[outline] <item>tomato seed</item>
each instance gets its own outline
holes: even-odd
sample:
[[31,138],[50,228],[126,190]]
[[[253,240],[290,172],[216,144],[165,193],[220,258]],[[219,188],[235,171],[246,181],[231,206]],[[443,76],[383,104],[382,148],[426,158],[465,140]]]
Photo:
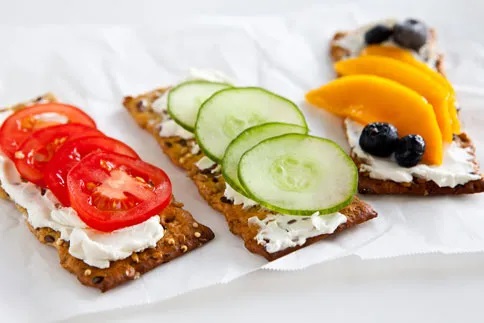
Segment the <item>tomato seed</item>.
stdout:
[[105,160],[100,160],[100,166],[105,169],[109,171],[112,171],[110,170],[114,169],[114,165],[110,162]]
[[86,185],[86,188],[91,191],[95,189],[97,186],[96,184],[92,182],[88,182]]
[[141,177],[137,176],[134,178],[143,183],[146,183],[146,181]]

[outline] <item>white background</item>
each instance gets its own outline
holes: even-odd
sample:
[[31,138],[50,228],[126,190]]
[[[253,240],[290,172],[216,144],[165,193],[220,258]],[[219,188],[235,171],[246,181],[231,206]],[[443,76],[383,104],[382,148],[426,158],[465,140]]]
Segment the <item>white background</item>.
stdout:
[[[159,304],[76,318],[76,322],[94,321],[153,322],[219,322],[312,322],[316,321],[339,322],[482,322],[482,301],[484,293],[484,254],[467,254],[463,255],[422,255],[383,260],[362,261],[355,257],[346,258],[314,266],[304,271],[292,272],[259,271],[225,285],[216,286],[183,295]],[[407,14],[431,21],[439,30],[479,40],[476,50],[484,49],[484,22],[481,17],[484,12],[484,6],[475,1],[321,1],[314,0],[282,1],[243,0],[237,1],[211,0],[177,1],[42,1],[0,1],[0,22],[11,24],[52,23],[93,23],[100,24],[123,23],[141,23],[156,24],[158,20],[176,13],[186,15],[192,14],[259,15],[291,12],[316,4],[352,3],[369,8],[376,8],[387,16]],[[12,322],[16,319],[2,317],[1,321]],[[471,75],[468,79],[479,79],[479,75]],[[38,320],[47,321],[47,317]]]

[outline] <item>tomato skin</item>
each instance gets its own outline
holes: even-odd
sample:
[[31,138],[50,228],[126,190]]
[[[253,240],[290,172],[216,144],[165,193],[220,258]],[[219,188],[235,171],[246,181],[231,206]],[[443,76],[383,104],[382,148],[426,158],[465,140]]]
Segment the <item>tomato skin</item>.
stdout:
[[78,124],[63,124],[42,128],[34,132],[23,142],[14,156],[13,160],[18,171],[23,178],[39,186],[45,187],[43,172],[45,167],[55,154],[58,149],[67,141],[88,136],[104,136],[101,132],[94,128]]
[[60,147],[51,160],[47,164],[44,170],[44,179],[47,186],[57,198],[64,206],[70,206],[69,194],[66,185],[68,171],[80,162],[84,157],[93,152],[97,152],[101,151],[112,152],[128,156],[139,159],[139,157],[135,151],[127,145],[113,138],[96,136],[86,137],[70,140]]
[[[172,194],[172,186],[169,178],[165,172],[157,167],[134,158],[113,153],[103,152],[95,152],[90,154],[70,170],[67,176],[67,185],[69,192],[71,205],[77,212],[80,218],[90,227],[99,231],[108,232],[142,223],[151,217],[160,213],[171,202]],[[115,202],[129,203],[136,202],[134,206],[124,208],[106,209],[101,208],[96,202],[97,195],[102,197],[105,192],[109,195],[118,194],[123,196],[122,200],[105,197],[110,203]],[[124,174],[129,180],[120,181],[113,177],[114,172]],[[118,186],[122,181],[123,189]],[[136,182],[139,177],[141,181]]]
[[[38,104],[17,111],[7,118],[3,123],[0,129],[0,148],[10,159],[14,160],[14,155],[24,140],[33,132],[39,129],[58,124],[69,123],[75,123],[82,124],[88,127],[96,128],[95,122],[85,113],[76,107],[70,105],[53,102],[52,103]],[[44,114],[56,114],[66,120],[58,120],[52,119],[45,121],[38,117]]]

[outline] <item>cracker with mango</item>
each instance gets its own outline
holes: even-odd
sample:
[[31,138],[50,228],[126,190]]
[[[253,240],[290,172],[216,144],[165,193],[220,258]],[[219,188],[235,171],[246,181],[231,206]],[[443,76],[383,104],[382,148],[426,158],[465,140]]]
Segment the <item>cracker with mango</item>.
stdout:
[[484,191],[484,180],[477,163],[474,146],[469,136],[462,131],[458,113],[459,109],[454,89],[444,75],[444,57],[436,48],[436,31],[417,19],[407,19],[402,21],[386,20],[369,24],[351,31],[337,32],[330,41],[330,54],[338,78],[306,94],[307,102],[344,118],[344,126],[351,149],[351,155],[359,170],[359,193],[366,194],[448,195],[480,193]]

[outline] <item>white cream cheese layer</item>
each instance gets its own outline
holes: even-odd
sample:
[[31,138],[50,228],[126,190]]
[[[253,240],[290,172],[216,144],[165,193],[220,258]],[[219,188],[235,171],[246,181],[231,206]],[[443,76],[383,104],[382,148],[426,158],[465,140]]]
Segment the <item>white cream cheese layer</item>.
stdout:
[[242,205],[244,209],[247,208],[258,205],[258,203],[246,197],[235,190],[227,183],[226,182],[226,187],[224,192],[224,196],[229,200],[233,202],[234,205]]
[[400,167],[393,158],[382,158],[373,156],[363,151],[359,144],[359,138],[364,127],[363,125],[348,118],[343,122],[345,122],[347,137],[353,153],[359,158],[365,161],[365,164],[360,165],[360,170],[367,172],[371,178],[383,180],[391,180],[397,182],[411,182],[414,176],[435,182],[440,187],[454,187],[458,185],[464,184],[470,181],[480,179],[480,175],[475,173],[474,164],[472,163],[473,157],[468,148],[462,148],[455,141],[444,147],[444,156],[443,163],[438,166],[432,166],[423,164],[419,164],[411,168]]
[[[259,244],[264,246],[268,253],[272,253],[283,250],[287,248],[303,245],[309,238],[323,234],[332,234],[339,226],[347,221],[347,217],[339,212],[321,216],[317,212],[311,216],[297,216],[278,214],[268,214],[262,221],[255,217],[248,218],[248,223],[259,227],[259,231],[255,238]],[[235,205],[241,205],[245,208],[249,208],[260,204],[239,193],[226,182],[226,187],[223,195]],[[204,155],[195,166],[202,170],[214,167],[217,164]]]
[[[40,187],[28,182],[22,182],[13,162],[4,155],[0,153],[0,179],[1,185],[10,198],[27,211],[27,220],[33,228],[40,228],[47,227],[60,232],[61,239],[70,242],[69,253],[89,265],[100,268],[109,268],[109,262],[126,258],[134,252],[138,252],[150,247],[155,247],[157,243],[164,235],[164,229],[157,214],[143,223],[108,233],[100,232],[89,228],[78,216],[76,211],[70,207],[63,207],[50,190],[46,190],[43,196]],[[11,112],[0,113],[0,125],[6,118]]]
[[302,245],[306,243],[307,239],[323,234],[332,234],[341,224],[346,223],[347,219],[343,214],[337,212],[332,214],[320,216],[318,212],[310,216],[294,216],[278,214],[275,215],[271,214],[266,216],[263,220],[253,217],[249,219],[249,223],[259,226],[259,231],[255,238],[259,244],[264,246],[268,253],[272,253],[289,248]]
[[208,157],[207,156],[203,156],[199,161],[197,161],[195,165],[196,165],[198,169],[203,170],[211,168],[217,165],[217,163],[212,160]]
[[[258,205],[258,203],[250,199],[239,193],[235,190],[226,182],[226,187],[223,195],[235,205],[243,205],[243,208],[249,208]],[[213,168],[212,173],[214,173],[219,170],[220,166],[209,158],[204,155],[196,164],[197,168],[201,170],[210,169],[208,168]]]
[[[359,56],[366,45],[364,38],[366,32],[375,26],[380,24],[389,27],[393,27],[397,21],[393,19],[388,19],[363,26],[349,33],[336,41],[335,43],[339,46],[349,51],[349,55],[348,58]],[[417,52],[411,50],[411,52],[415,58],[427,64],[430,68],[436,69],[435,64],[438,57],[434,44],[428,42]],[[386,46],[401,47],[392,40],[389,40],[380,44]]]

